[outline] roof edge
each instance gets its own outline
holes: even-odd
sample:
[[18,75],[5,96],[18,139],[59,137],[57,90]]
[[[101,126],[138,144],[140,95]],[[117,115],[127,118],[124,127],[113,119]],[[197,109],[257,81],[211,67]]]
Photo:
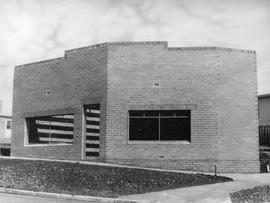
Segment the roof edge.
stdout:
[[108,42],[96,44],[88,46],[82,47],[77,48],[73,49],[66,50],[65,53],[68,52],[76,52],[77,50],[86,49],[98,48],[100,47],[112,45],[161,45],[159,44],[167,46],[168,44],[168,42],[166,41],[119,41],[117,42]]
[[265,98],[270,98],[270,93],[268,94],[258,95],[259,100],[260,99]]
[[109,42],[101,43],[83,47],[81,47],[73,49],[66,50],[65,53],[70,52],[75,52],[84,49],[88,49],[97,48],[105,46],[114,45],[164,45],[165,48],[170,51],[173,50],[217,50],[234,51],[239,52],[256,53],[256,51],[254,50],[244,49],[232,48],[215,46],[203,47],[169,47],[167,41],[121,41],[119,42]]
[[108,42],[96,44],[88,46],[71,49],[64,51],[65,54],[64,57],[60,57],[46,60],[33,62],[15,66],[20,67],[38,64],[46,63],[60,60],[65,59],[67,53],[74,53],[80,50],[87,49],[91,49],[96,48],[113,45],[164,45],[164,48],[169,51],[173,51],[182,50],[182,51],[187,50],[223,50],[227,51],[244,52],[256,54],[256,51],[252,50],[241,49],[222,47],[214,47],[216,46],[210,47],[169,47],[167,41],[121,41],[115,42]]
[[224,47],[220,47],[212,46],[214,47],[209,46],[211,47],[168,47],[169,52],[171,50],[221,50],[230,51],[241,52],[254,53],[255,55],[256,51],[252,50],[244,49],[230,48]]
[[57,58],[50,59],[46,60],[38,61],[33,62],[20,65],[16,65],[15,67],[20,67],[32,65],[38,64],[51,62],[61,60],[65,58],[63,57],[59,57]]

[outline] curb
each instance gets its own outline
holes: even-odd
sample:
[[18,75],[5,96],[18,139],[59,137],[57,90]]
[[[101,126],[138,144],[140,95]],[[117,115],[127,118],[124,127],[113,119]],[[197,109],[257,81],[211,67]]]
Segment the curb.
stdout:
[[63,194],[55,193],[39,192],[24,190],[15,189],[7,188],[0,187],[0,193],[4,193],[16,195],[21,195],[30,196],[47,198],[60,199],[76,200],[93,202],[94,203],[155,203],[152,201],[147,201],[149,200],[144,201],[140,200],[130,200],[111,198],[107,198],[90,196],[78,195]]

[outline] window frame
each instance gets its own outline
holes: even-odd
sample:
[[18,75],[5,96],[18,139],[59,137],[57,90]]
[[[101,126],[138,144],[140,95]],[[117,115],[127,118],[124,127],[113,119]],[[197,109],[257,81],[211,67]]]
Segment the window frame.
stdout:
[[[127,111],[127,144],[191,144],[192,136],[192,122],[191,117],[192,111],[189,109],[181,109],[157,110],[137,110],[133,110],[133,109]],[[159,136],[158,134],[159,140],[130,140],[130,111],[159,111]],[[160,137],[161,137],[160,132],[160,112],[163,111],[189,111],[189,124],[190,122],[189,129],[189,140],[161,140]],[[174,118],[173,116],[172,118]]]
[[[46,115],[35,116],[25,117],[24,120],[24,147],[42,146],[63,146],[67,145],[69,146],[74,144],[75,128],[74,123],[75,125],[75,113],[71,113],[67,112],[69,113],[62,113]],[[68,143],[67,142],[59,143],[33,143],[29,142],[29,124],[28,119],[37,119],[43,117],[63,116],[65,116],[66,115],[73,115],[73,137],[72,142]],[[50,121],[49,121],[50,123],[52,122]]]

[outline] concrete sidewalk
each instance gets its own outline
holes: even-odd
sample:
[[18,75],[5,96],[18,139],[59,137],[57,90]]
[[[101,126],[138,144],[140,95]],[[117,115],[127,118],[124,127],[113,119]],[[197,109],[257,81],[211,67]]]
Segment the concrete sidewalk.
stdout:
[[[270,173],[265,173],[263,174],[217,174],[219,175],[233,178],[235,180],[232,182],[220,183],[208,185],[190,187],[172,190],[142,194],[139,194],[119,197],[118,199],[125,200],[136,200],[156,202],[176,203],[187,202],[201,202],[205,203],[212,202],[231,202],[230,199],[229,193],[235,192],[244,189],[246,189],[261,185],[270,184]],[[43,159],[29,158],[7,157],[0,157],[7,159],[18,159],[33,160],[54,161],[70,163],[77,163],[89,165],[95,165],[116,167],[133,168],[158,171],[165,171],[185,173],[195,173],[197,172],[174,170],[168,170],[151,168],[147,168],[132,166],[121,165],[106,163],[98,162],[80,161]],[[213,175],[213,173],[203,173],[208,174]],[[1,187],[0,190],[1,193]]]
[[40,201],[45,203],[54,202],[78,202],[106,203],[152,203],[151,201],[143,200],[131,200],[130,198],[127,200],[123,199],[100,197],[93,196],[79,195],[75,195],[58,193],[54,193],[40,192],[23,190],[8,188],[4,188],[0,187],[0,203],[5,202],[2,200],[8,199],[9,196],[13,200],[9,202],[17,202],[17,199],[21,199],[19,198],[25,199],[21,202],[28,202],[27,199],[30,202],[39,202],[40,199]]
[[127,199],[148,200],[159,203],[178,203],[185,202],[189,203],[189,202],[212,203],[219,203],[217,202],[227,203],[231,202],[230,199],[229,193],[235,192],[240,190],[245,189],[251,188],[256,186],[270,184],[270,173],[266,173],[262,174],[218,174],[220,175],[230,177],[235,180],[232,182],[220,183],[208,185],[191,187],[172,190],[169,190],[144,194],[139,194],[120,197],[120,198]]

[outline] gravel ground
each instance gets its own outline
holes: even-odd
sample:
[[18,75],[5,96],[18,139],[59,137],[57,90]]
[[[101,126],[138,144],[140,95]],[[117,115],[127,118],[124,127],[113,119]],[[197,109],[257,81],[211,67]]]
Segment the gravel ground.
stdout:
[[264,202],[270,202],[270,185],[267,185],[263,186],[258,186],[251,189],[242,190],[234,193],[230,194],[232,202],[235,203],[245,203]]
[[116,197],[124,195],[136,194],[185,187],[231,181],[231,178],[199,174],[192,174],[168,172],[146,170],[93,165],[87,165],[76,163],[68,163],[44,161],[0,159],[0,187],[29,190],[34,191],[50,192],[81,195],[87,195],[105,197]]

